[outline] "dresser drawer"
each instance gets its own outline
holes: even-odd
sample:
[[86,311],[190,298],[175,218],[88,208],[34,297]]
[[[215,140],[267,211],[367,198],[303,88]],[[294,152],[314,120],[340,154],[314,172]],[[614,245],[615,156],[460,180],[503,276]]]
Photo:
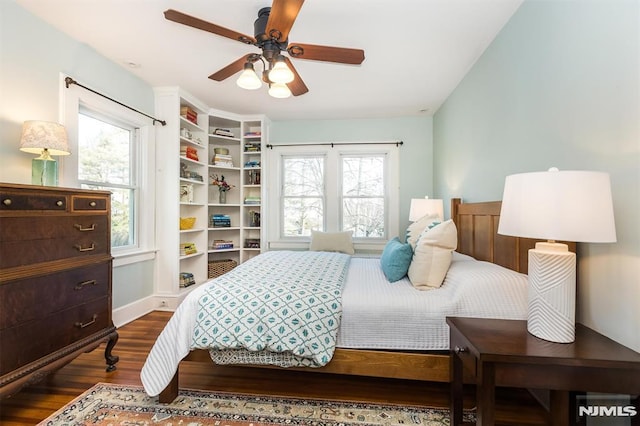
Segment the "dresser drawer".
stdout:
[[9,191],[2,191],[0,194],[0,211],[66,211],[68,204],[68,196],[57,194],[21,193],[17,193]]
[[31,241],[46,239],[73,237],[95,237],[109,233],[109,220],[107,215],[93,215],[55,216],[36,217],[32,216],[14,217],[0,217],[0,242]]
[[0,329],[5,329],[42,318],[71,306],[79,305],[106,296],[110,295],[111,261],[96,264],[39,277],[12,281],[0,285],[0,299],[2,303],[2,310],[0,310]]
[[[28,223],[27,218],[7,218],[1,221],[3,230],[0,232],[6,240],[0,240],[0,268],[8,268],[63,259],[110,253],[109,231],[105,231],[106,224],[104,218],[96,217],[97,221],[86,221],[88,227],[96,225],[95,229],[84,232],[75,229],[72,225],[85,222],[63,219],[65,224],[59,227],[52,224],[51,230],[46,232],[51,234],[62,233],[64,236],[46,236],[41,239],[15,239],[11,231],[6,229],[5,224],[15,229],[23,224]],[[23,233],[25,228],[16,232]]]
[[81,195],[72,195],[72,211],[76,212],[87,211],[101,211],[106,212],[108,208],[109,199],[104,197],[97,197]]
[[54,352],[111,326],[109,296],[99,299],[55,313],[43,318],[0,331],[0,339],[3,343],[0,347],[0,376]]

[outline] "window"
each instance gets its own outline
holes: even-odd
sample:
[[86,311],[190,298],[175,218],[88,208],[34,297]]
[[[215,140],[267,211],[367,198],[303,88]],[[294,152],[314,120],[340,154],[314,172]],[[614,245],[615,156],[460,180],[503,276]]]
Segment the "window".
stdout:
[[362,244],[383,244],[390,236],[397,235],[398,223],[398,148],[392,145],[362,144],[353,145],[320,146],[316,145],[279,147],[275,145],[273,150],[269,152],[269,168],[278,172],[268,174],[268,187],[279,189],[269,194],[270,214],[269,231],[270,244],[277,248],[300,247],[308,239],[312,229],[330,232],[351,231],[355,242]]
[[341,231],[352,230],[354,238],[382,238],[386,236],[385,227],[386,211],[385,200],[385,155],[363,155],[359,156],[343,155],[341,161],[342,171],[341,175],[342,195],[342,206]]
[[137,197],[135,158],[138,130],[130,126],[108,122],[106,118],[87,110],[81,109],[78,119],[78,181],[83,188],[106,190],[111,191],[111,242],[112,248],[129,248],[137,245],[135,222],[136,214],[135,208]]
[[282,209],[283,233],[284,237],[303,236],[309,236],[311,229],[324,229],[324,156],[294,157],[285,156],[282,160],[283,184]]
[[115,259],[114,267],[151,259],[155,256],[155,152],[153,140],[154,134],[153,122],[138,113],[73,84],[62,91],[64,110],[63,123],[67,130],[71,152],[61,160],[61,186],[111,191],[111,235],[112,253]]

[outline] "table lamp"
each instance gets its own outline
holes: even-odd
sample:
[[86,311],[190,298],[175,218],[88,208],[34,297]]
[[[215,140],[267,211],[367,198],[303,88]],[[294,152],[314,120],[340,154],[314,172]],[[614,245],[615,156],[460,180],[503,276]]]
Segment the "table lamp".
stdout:
[[549,171],[517,174],[506,177],[498,230],[498,234],[537,239],[547,239],[547,242],[539,242],[528,253],[528,310],[527,329],[533,335],[545,340],[558,343],[569,343],[574,341],[575,337],[576,259],[575,253],[569,252],[566,244],[555,242],[558,240],[576,242],[603,243],[616,242],[615,226],[609,175],[603,172],[585,171],[561,171],[552,167]]
[[443,221],[444,214],[443,213],[443,199],[430,199],[427,197],[420,199],[411,199],[409,218],[409,222],[415,222],[427,215],[437,215],[440,221]]
[[58,172],[57,161],[50,156],[55,155],[69,155],[70,152],[67,140],[67,134],[65,128],[59,123],[44,121],[34,121],[24,121],[20,145],[20,150],[26,152],[40,154],[40,156],[32,160],[32,184],[36,185],[53,186],[58,186]]

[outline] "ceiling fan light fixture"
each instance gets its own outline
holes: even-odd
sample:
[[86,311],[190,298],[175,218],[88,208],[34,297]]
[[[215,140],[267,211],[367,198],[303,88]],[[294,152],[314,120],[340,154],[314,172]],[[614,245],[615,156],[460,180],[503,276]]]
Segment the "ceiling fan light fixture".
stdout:
[[274,83],[279,83],[284,84],[292,82],[294,79],[294,75],[285,62],[283,55],[279,55],[276,59],[276,61],[273,67],[269,72],[268,76],[270,81]]
[[244,89],[250,90],[254,90],[258,89],[262,86],[262,82],[258,76],[255,71],[252,63],[246,62],[244,65],[244,69],[240,75],[236,82],[238,86]]
[[271,83],[270,87],[268,92],[270,96],[277,98],[286,98],[290,97],[292,93],[291,92],[287,85],[283,83]]

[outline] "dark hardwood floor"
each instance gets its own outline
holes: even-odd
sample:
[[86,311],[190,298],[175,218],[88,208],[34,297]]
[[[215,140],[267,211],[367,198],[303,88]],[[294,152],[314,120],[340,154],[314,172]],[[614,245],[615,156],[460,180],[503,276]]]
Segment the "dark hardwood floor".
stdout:
[[[308,398],[330,399],[441,407],[448,407],[449,393],[448,384],[426,383],[416,381],[381,379],[245,367],[214,366],[206,369],[194,362],[182,362],[180,369],[180,386],[186,388],[241,393],[275,395]],[[16,425],[35,425],[96,383],[101,382],[141,385],[139,374],[149,351],[171,314],[166,312],[153,312],[118,329],[120,338],[112,353],[120,357],[116,371],[109,373],[105,372],[104,345],[94,351],[82,355],[69,364],[36,384],[23,388],[19,393],[0,401],[0,422],[3,426]],[[524,389],[498,389],[496,397],[498,424],[505,426],[529,426],[546,424],[545,412]],[[473,389],[469,387],[466,391],[465,407],[474,407]]]

